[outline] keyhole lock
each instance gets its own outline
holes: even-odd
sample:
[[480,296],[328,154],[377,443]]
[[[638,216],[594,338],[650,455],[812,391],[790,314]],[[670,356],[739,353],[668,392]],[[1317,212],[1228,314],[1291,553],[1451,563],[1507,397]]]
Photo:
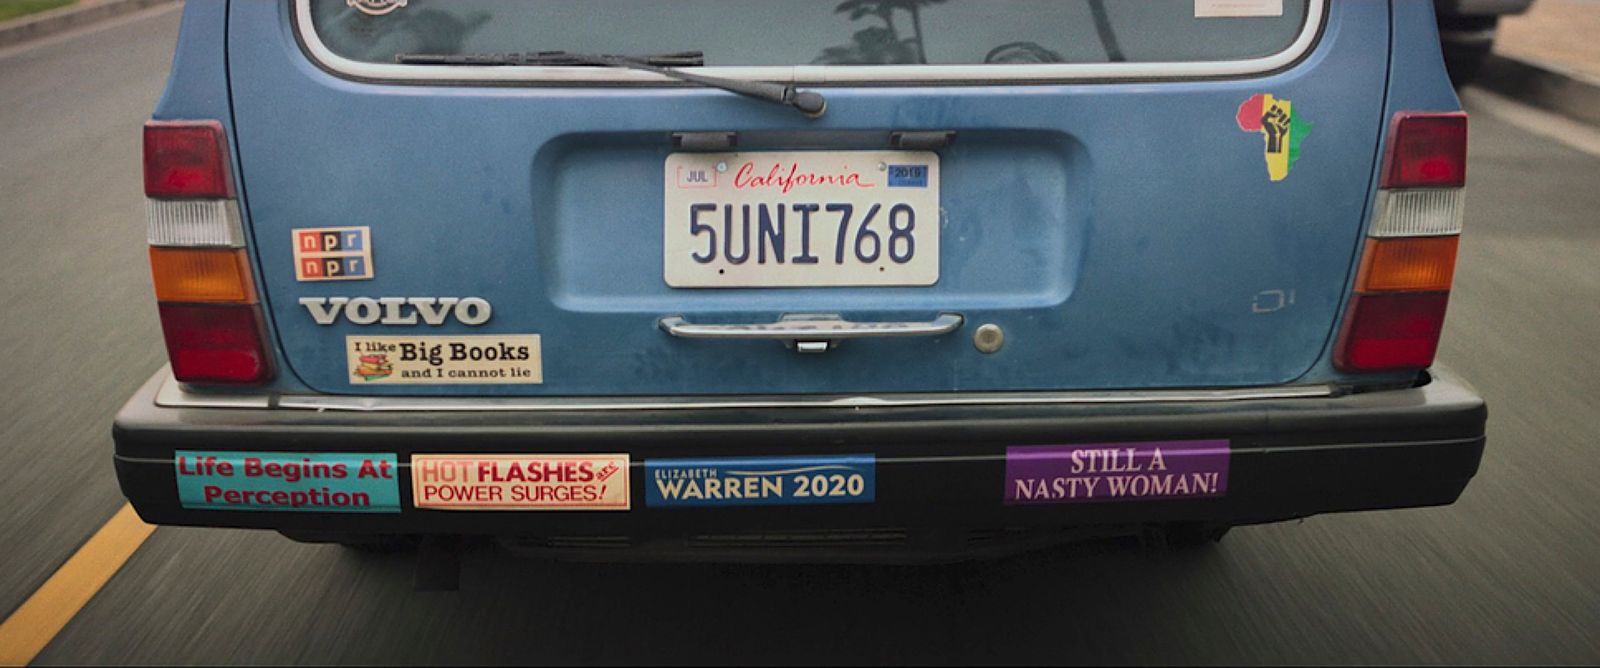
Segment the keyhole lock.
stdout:
[[983,324],[974,333],[973,342],[976,349],[985,354],[991,354],[1000,350],[1004,343],[1005,337],[1002,328],[994,324]]

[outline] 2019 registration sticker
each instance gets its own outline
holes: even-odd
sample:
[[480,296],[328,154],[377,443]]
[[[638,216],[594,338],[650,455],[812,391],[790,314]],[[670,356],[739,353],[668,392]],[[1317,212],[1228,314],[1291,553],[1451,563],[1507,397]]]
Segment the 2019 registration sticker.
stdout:
[[490,454],[438,455],[417,454],[412,456],[411,466],[414,506],[420,509],[465,510],[629,510],[631,505],[630,495],[629,454],[527,454],[505,455]]
[[1226,494],[1231,442],[1224,440],[1191,440],[1182,441],[1007,447],[1004,500],[1007,505],[1046,504],[1220,497]]

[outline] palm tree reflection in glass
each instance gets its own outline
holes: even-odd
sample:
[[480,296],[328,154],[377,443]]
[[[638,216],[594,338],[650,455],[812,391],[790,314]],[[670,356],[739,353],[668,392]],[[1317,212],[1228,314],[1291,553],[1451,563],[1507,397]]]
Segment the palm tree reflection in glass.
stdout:
[[[854,33],[851,44],[826,48],[812,63],[819,64],[902,64],[927,63],[921,24],[921,10],[923,6],[943,3],[948,0],[844,0],[835,9],[835,13],[848,14],[851,21],[871,16],[883,21],[883,26],[870,26]],[[902,38],[895,20],[897,12],[908,12],[911,22],[912,36]]]

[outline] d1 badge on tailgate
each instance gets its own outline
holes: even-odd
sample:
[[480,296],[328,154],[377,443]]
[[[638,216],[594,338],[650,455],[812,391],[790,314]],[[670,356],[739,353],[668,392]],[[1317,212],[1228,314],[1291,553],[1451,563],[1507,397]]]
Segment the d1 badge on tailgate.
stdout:
[[669,155],[665,163],[664,279],[674,288],[853,286],[931,286],[939,277],[940,165],[937,153],[908,151],[805,151],[801,152],[683,153]]

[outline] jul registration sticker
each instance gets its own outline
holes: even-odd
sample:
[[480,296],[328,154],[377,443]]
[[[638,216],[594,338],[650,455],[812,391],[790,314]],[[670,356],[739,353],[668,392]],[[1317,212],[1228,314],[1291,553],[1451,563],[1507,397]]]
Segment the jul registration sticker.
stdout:
[[411,466],[414,507],[425,509],[464,510],[626,510],[630,508],[628,454],[434,455],[413,454]]
[[302,228],[292,230],[297,281],[368,280],[374,278],[372,262],[370,227]]

